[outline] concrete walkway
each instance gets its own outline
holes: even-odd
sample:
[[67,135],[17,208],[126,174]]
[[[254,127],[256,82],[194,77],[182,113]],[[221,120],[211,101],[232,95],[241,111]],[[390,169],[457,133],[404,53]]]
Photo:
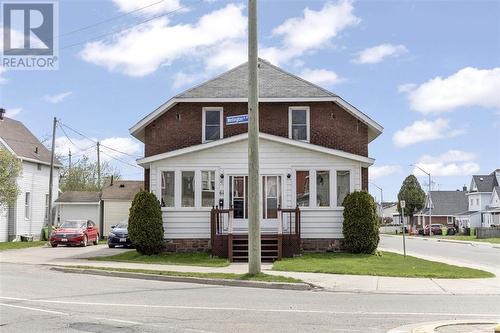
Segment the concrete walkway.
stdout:
[[[272,271],[272,264],[263,264],[262,268],[265,273],[269,274],[286,276],[300,279],[323,288],[328,291],[346,292],[414,294],[481,294],[500,295],[500,272],[493,271],[498,277],[487,279],[443,279],[387,277],[309,273]],[[0,262],[68,266],[86,266],[156,270],[163,271],[194,272],[203,272],[246,273],[248,268],[247,263],[234,263],[226,267],[209,267],[149,264],[95,261],[86,259],[90,257],[107,256],[122,252],[124,249],[109,249],[102,245],[83,248],[31,248],[19,250],[12,250],[0,252]]]

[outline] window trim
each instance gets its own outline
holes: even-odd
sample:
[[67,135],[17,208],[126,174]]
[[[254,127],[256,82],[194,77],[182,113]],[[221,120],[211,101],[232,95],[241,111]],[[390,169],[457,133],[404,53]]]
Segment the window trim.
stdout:
[[[202,169],[199,171],[200,173],[199,189],[200,195],[200,207],[203,208],[212,208],[212,206],[203,206],[203,191],[204,193],[203,186],[203,175],[202,177],[203,172],[213,172],[214,174],[214,180],[213,178],[214,184],[214,191],[213,189],[214,197],[214,208],[217,204],[217,170],[212,168],[213,169],[207,168],[209,169]],[[212,192],[212,190],[205,190],[205,192]]]
[[288,109],[288,135],[289,139],[293,139],[292,132],[292,115],[294,110],[301,110],[301,111],[305,110],[306,112],[306,140],[295,140],[297,141],[306,142],[310,142],[310,107],[308,106],[290,106]]
[[[159,195],[158,197],[162,208],[175,208],[176,206],[176,199],[177,197],[176,188],[178,180],[177,179],[177,174],[175,169],[162,169],[160,170],[159,171],[159,182],[158,180],[159,186]],[[162,204],[163,186],[163,173],[166,172],[172,172],[174,176],[174,195],[173,206],[163,206]]]
[[49,194],[45,194],[45,216],[44,220],[47,221],[49,220]]
[[205,135],[206,137],[206,112],[209,111],[218,111],[220,112],[219,117],[220,119],[219,124],[220,128],[219,139],[223,139],[224,135],[223,133],[224,117],[223,107],[203,107],[202,110],[202,143],[211,142],[216,140],[206,140]]
[[[180,200],[178,208],[179,207],[184,209],[188,209],[199,208],[200,206],[200,202],[201,192],[197,191],[198,187],[199,180],[197,179],[201,176],[200,172],[195,169],[191,169],[188,168],[184,169],[179,169],[180,182],[179,187],[180,185]],[[183,195],[183,180],[182,176],[184,172],[193,172],[193,206],[186,206],[182,205]]]

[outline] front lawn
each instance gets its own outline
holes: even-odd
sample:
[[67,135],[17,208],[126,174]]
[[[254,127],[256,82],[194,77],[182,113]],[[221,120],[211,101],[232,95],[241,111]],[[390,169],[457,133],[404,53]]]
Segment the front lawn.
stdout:
[[89,260],[108,261],[129,262],[134,263],[155,264],[179,265],[213,267],[224,267],[229,265],[228,259],[215,258],[206,253],[201,253],[197,252],[193,253],[164,253],[157,255],[152,255],[150,256],[141,254],[136,251],[127,251],[122,253],[111,256],[89,258]]
[[319,253],[305,254],[300,257],[283,259],[274,263],[273,270],[339,274],[362,275],[404,277],[435,278],[484,278],[495,277],[492,273],[480,270],[450,265],[438,262],[435,262],[408,256],[405,259],[403,255],[389,252],[381,252],[380,255],[352,254],[348,253]]
[[161,271],[156,270],[136,269],[115,268],[86,266],[65,266],[69,268],[89,269],[109,271],[136,273],[159,275],[170,276],[203,278],[218,279],[241,280],[255,281],[272,282],[295,283],[302,283],[302,280],[289,277],[274,275],[269,275],[264,273],[260,273],[255,275],[244,274],[209,272],[211,273],[194,272]]
[[20,249],[34,247],[39,247],[43,246],[48,242],[44,241],[35,241],[31,242],[0,242],[0,251],[14,249]]

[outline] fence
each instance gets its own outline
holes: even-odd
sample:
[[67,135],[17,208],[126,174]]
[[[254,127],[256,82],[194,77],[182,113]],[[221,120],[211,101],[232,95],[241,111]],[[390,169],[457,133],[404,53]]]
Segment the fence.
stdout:
[[500,228],[496,227],[480,227],[476,228],[476,237],[479,239],[487,238],[500,237]]

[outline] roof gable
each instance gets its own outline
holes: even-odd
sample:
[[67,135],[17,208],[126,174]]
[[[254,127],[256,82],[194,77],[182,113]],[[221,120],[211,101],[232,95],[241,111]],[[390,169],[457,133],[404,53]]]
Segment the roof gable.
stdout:
[[[300,98],[323,97],[336,97],[337,95],[301,78],[283,70],[262,59],[259,59],[259,98]],[[248,63],[244,63],[214,78],[175,96],[177,98],[248,98]]]
[[[454,215],[467,210],[468,208],[468,203],[465,191],[431,191],[432,215]],[[428,207],[419,212],[422,214],[428,214]]]
[[63,193],[59,196],[59,198],[54,202],[61,203],[100,203],[100,192],[82,191],[67,191]]
[[114,180],[112,184],[104,188],[103,187],[101,199],[104,200],[133,200],[135,194],[144,189],[144,183],[145,182],[141,181]]
[[[489,174],[491,175],[473,175],[473,185],[474,183],[477,190],[477,192],[492,192],[495,186],[498,186],[496,178],[494,174]],[[471,187],[471,191],[474,188],[474,187]]]
[[[51,160],[51,153],[29,130],[22,122],[10,118],[5,117],[0,123],[0,140],[6,147],[10,151],[15,154],[18,158],[37,163],[50,164]],[[55,164],[61,167],[61,163],[55,158]]]
[[[358,119],[368,125],[369,143],[383,132],[383,127],[365,114],[337,95],[329,91],[273,65],[267,61],[259,59],[259,102],[311,102],[316,101],[335,102]],[[144,140],[144,128],[158,117],[178,103],[185,102],[248,102],[248,78],[247,63],[244,63],[212,79],[185,91],[175,96],[142,119],[129,129],[130,133],[140,140]]]

